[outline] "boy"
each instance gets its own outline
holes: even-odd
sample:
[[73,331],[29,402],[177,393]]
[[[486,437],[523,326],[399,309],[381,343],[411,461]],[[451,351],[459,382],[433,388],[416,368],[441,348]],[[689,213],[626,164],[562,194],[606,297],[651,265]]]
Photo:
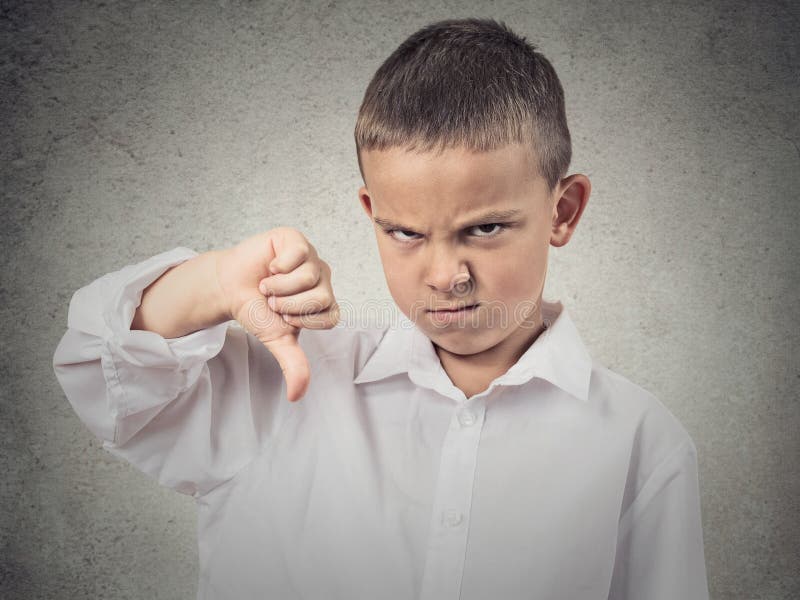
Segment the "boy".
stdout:
[[500,22],[467,18],[434,23],[413,34],[381,66],[368,86],[354,130],[363,184],[357,195],[373,225],[389,289],[404,318],[399,324],[358,328],[340,325],[328,267],[301,233],[283,226],[252,237],[231,248],[199,254],[181,247],[105,276],[76,292],[70,304],[68,329],[54,356],[55,371],[74,409],[110,451],[197,501],[201,574],[198,598],[539,599],[707,599],[695,447],[687,432],[654,396],[591,360],[561,302],[542,302],[548,247],[567,244],[589,199],[590,182],[583,174],[566,175],[571,150],[561,86],[549,62]]

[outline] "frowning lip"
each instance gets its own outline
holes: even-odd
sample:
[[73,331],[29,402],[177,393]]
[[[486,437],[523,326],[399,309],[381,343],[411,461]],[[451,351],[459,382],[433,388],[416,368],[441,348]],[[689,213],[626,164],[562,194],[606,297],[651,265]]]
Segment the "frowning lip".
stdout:
[[469,309],[478,306],[478,302],[473,304],[465,304],[454,306],[449,306],[434,308],[427,309],[426,308],[427,312],[439,313],[460,312],[458,311]]

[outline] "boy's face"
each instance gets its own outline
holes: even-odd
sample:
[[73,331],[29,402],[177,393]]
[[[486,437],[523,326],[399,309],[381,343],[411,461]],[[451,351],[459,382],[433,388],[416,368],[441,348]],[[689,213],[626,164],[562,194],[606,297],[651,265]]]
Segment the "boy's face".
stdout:
[[[556,231],[557,203],[562,184],[551,192],[545,180],[537,174],[529,151],[516,144],[486,153],[473,153],[463,148],[446,150],[442,153],[412,153],[399,148],[361,153],[366,186],[358,190],[361,204],[374,223],[379,251],[389,289],[400,310],[440,348],[457,355],[474,355],[503,348],[517,357],[541,326],[540,301],[545,280],[549,245],[567,243]],[[463,308],[456,312],[436,312],[448,308]],[[469,282],[457,286],[469,273]]]

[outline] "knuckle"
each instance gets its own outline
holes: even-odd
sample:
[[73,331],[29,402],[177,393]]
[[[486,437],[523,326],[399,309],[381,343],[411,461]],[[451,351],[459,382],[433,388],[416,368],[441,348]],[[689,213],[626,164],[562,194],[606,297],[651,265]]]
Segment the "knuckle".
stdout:
[[283,226],[282,228],[286,233],[301,240],[306,239],[302,232],[298,229],[294,227],[290,226]]
[[280,226],[273,228],[270,232],[276,235],[283,236],[291,235],[295,231],[293,228],[286,226]]
[[311,272],[314,278],[315,283],[319,282],[323,273],[323,269],[321,265],[317,262],[316,262],[311,265]]

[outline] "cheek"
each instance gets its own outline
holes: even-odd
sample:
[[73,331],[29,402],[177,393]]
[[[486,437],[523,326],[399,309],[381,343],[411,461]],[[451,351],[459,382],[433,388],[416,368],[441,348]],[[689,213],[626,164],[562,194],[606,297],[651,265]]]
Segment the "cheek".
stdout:
[[417,288],[414,279],[413,265],[411,261],[398,255],[396,249],[388,248],[382,244],[379,248],[380,255],[385,277],[389,290],[392,295],[399,304],[402,304],[410,298],[414,299],[414,295]]
[[483,288],[498,299],[513,302],[529,299],[540,291],[543,282],[547,264],[547,247],[542,248],[541,245],[530,245],[515,252],[506,253],[502,259],[493,260],[482,266],[483,281]]

